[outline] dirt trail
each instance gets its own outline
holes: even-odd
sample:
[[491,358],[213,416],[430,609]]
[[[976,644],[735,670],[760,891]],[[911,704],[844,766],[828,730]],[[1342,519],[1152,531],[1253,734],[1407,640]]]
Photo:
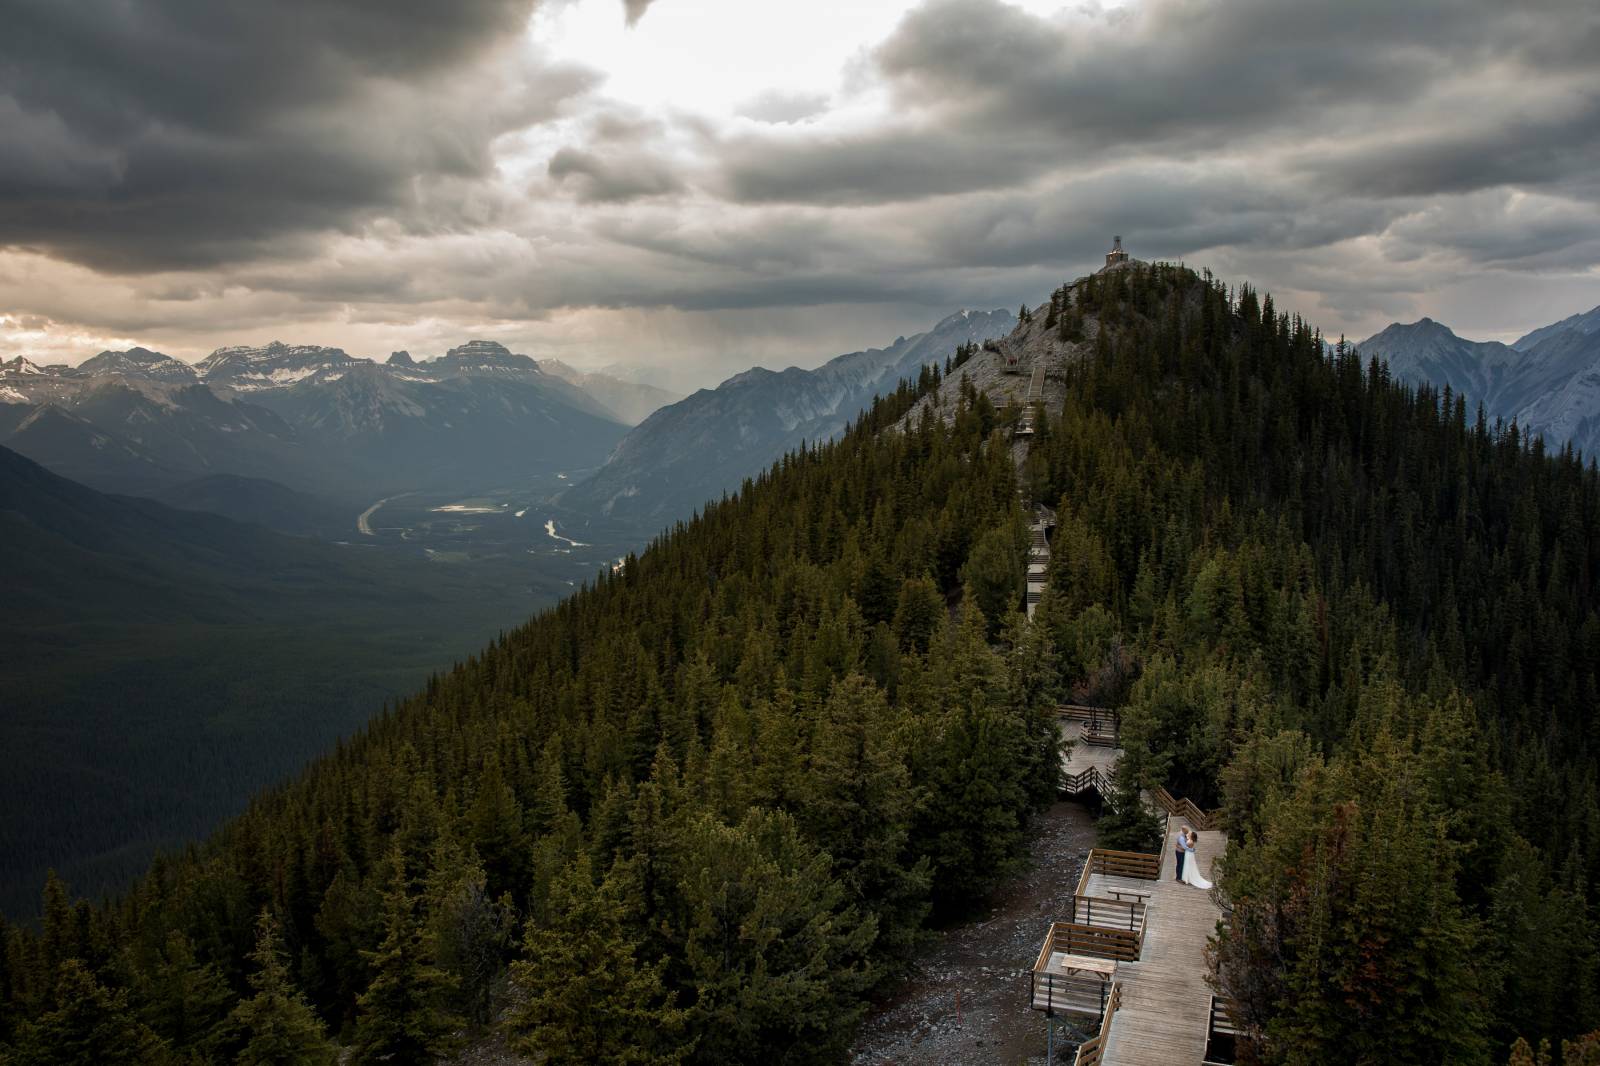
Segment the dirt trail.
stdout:
[[[1032,833],[1032,869],[999,891],[989,916],[943,931],[919,957],[913,978],[869,1015],[851,1052],[855,1066],[884,1066],[923,1063],[957,1066],[1010,1066],[1045,1063],[1046,1031],[1043,1015],[1027,1008],[1028,974],[1050,922],[1063,917],[1094,836],[1092,819],[1080,805],[1059,802],[1036,819]],[[1057,1020],[1057,1062],[1071,1062],[1071,1052],[1063,1052],[1064,1026]]]

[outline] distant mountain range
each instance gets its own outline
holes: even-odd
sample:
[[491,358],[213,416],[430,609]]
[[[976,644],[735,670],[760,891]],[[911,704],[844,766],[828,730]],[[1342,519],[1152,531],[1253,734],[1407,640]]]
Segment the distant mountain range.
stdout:
[[880,393],[892,390],[902,378],[915,377],[926,364],[944,361],[962,343],[1003,337],[1016,325],[1014,313],[1003,310],[961,311],[946,318],[926,332],[896,339],[890,346],[842,355],[809,372],[795,367],[777,372],[756,367],[657,411],[626,435],[601,470],[563,495],[562,506],[656,524],[682,517],[739,485],[803,442],[831,440]]
[[678,400],[682,395],[648,383],[627,380],[604,371],[596,372],[581,371],[555,359],[538,360],[540,369],[585,391],[630,427],[643,421],[653,412]]
[[292,491],[359,500],[391,490],[442,487],[465,490],[514,482],[529,474],[596,467],[648,409],[674,399],[668,392],[551,362],[548,367],[490,341],[471,341],[428,363],[397,351],[385,364],[351,356],[339,348],[278,344],[221,348],[194,367],[148,348],[102,352],[77,367],[40,366],[20,356],[0,365],[0,443],[68,477],[104,491],[160,494],[197,479],[225,476],[279,482]]
[[1588,456],[1600,455],[1600,307],[1530,332],[1511,344],[1464,340],[1446,326],[1427,317],[1410,324],[1393,324],[1356,346],[1362,354],[1384,359],[1393,375],[1406,380],[1450,387],[1474,407],[1481,402],[1488,417],[1514,421],[1525,431],[1543,436],[1548,445],[1570,442]]

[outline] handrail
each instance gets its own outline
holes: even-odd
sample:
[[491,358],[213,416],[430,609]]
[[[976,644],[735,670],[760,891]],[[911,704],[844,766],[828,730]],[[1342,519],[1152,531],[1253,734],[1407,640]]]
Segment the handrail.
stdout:
[[1210,1003],[1206,1046],[1201,1066],[1221,1066],[1237,1061],[1237,1042],[1240,1034],[1231,1017],[1231,1001],[1213,994]]
[[1121,711],[1117,709],[1087,705],[1065,704],[1056,707],[1057,716],[1063,720],[1081,722],[1084,742],[1094,745],[1116,747],[1119,742]]
[[1187,798],[1176,801],[1164,787],[1158,787],[1153,794],[1157,803],[1169,814],[1187,821],[1198,831],[1210,831],[1216,829],[1220,823],[1221,810],[1203,811]]
[[1099,1030],[1096,1035],[1080,1045],[1074,1060],[1074,1066],[1099,1066],[1103,1059],[1106,1045],[1109,1039],[1113,1019],[1120,1006],[1121,986],[1119,981],[1113,981]]
[[1142,932],[1070,922],[1056,922],[1051,925],[1035,969],[1046,966],[1051,955],[1056,953],[1122,961],[1137,961],[1141,949]]
[[1074,923],[1109,928],[1127,929],[1142,934],[1147,907],[1145,903],[1134,900],[1111,899],[1078,893],[1074,895],[1071,919]]
[[1230,999],[1213,994],[1211,997],[1209,1015],[1209,1031],[1214,1034],[1219,1033],[1230,1035],[1237,1035],[1238,1031],[1232,1019],[1232,1008],[1233,1004]]
[[1066,795],[1078,795],[1092,788],[1108,801],[1111,794],[1111,781],[1108,775],[1098,767],[1092,766],[1076,774],[1064,777],[1063,784]]
[[1086,870],[1108,876],[1118,876],[1150,880],[1160,879],[1161,854],[1122,851],[1094,848],[1090,852],[1085,865]]

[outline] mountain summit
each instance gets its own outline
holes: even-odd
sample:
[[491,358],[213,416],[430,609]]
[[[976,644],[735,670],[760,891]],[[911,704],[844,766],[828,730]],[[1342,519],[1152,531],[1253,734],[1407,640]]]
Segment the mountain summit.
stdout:
[[170,382],[193,383],[199,379],[195,369],[188,364],[165,354],[140,347],[136,347],[123,351],[103,351],[74,368],[77,375],[82,377],[115,376]]

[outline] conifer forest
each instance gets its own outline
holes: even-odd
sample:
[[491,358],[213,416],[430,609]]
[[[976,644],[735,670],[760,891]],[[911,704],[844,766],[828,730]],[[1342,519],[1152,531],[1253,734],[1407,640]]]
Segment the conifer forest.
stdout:
[[[1207,950],[1215,987],[1233,1001],[1252,1063],[1505,1063],[1600,1062],[1600,830],[1600,474],[1591,460],[1527,437],[1448,390],[1403,383],[1251,288],[1160,263],[1095,274],[1059,289],[1039,314],[1083,352],[1065,371],[1062,409],[1039,411],[1026,461],[1014,462],[1009,411],[960,380],[975,344],[881,396],[837,441],[804,447],[382,713],[205,841],[159,858],[125,893],[90,901],[54,876],[41,886],[39,920],[0,925],[0,1062],[13,1066],[65,1063],[434,1063],[491,1036],[543,1063],[840,1063],[868,1006],[903,982],[933,930],[970,919],[1025,863],[1031,820],[1062,788],[1058,704],[1119,707],[1123,757],[1099,833],[1105,846],[1150,852],[1164,845],[1138,794],[1161,787],[1220,811],[1230,842],[1218,885],[1224,916]],[[1055,508],[1048,588],[1031,624],[1022,614],[1027,500]]]

